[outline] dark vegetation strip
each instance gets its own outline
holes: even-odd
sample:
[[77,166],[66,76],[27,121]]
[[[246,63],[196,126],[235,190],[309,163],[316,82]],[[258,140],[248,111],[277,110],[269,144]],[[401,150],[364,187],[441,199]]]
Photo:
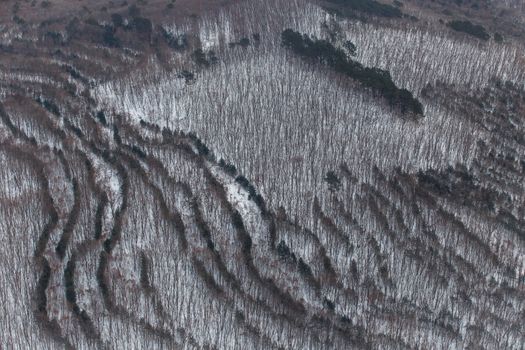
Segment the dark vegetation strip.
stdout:
[[140,255],[140,284],[142,288],[147,292],[145,293],[150,293],[154,290],[151,284],[149,273],[150,267],[151,269],[151,263],[146,254],[143,250]]
[[36,304],[35,317],[45,331],[49,333],[52,338],[59,343],[61,343],[67,349],[72,349],[74,348],[65,337],[62,336],[60,326],[56,320],[50,320],[47,311],[47,297],[46,293],[51,277],[51,268],[46,258],[44,258],[42,264],[42,272],[38,280],[35,293]]
[[[320,240],[318,236],[311,231],[290,220],[285,213],[280,213],[277,219],[276,228],[293,230],[302,235],[310,236],[314,241],[325,272],[326,279],[332,283],[339,284],[338,276],[327,253],[326,249]],[[283,240],[276,246],[276,251],[280,259],[285,261],[292,262],[297,265],[297,269],[316,291],[316,292],[320,292],[321,283],[314,277],[310,266],[301,258],[297,258],[296,256],[286,244]]]
[[48,213],[49,219],[44,228],[37,242],[34,255],[37,260],[43,257],[44,251],[48,243],[51,232],[57,227],[59,219],[58,213],[55,207],[53,198],[50,193],[49,185],[49,181],[45,175],[44,168],[42,163],[42,167],[38,167],[38,177],[40,182],[43,189],[42,194],[42,198],[44,209]]
[[208,289],[218,296],[222,296],[226,293],[224,291],[211,274],[207,271],[203,262],[198,259],[194,256],[192,258],[192,262],[196,272],[198,276],[199,275],[206,285]]
[[236,290],[242,293],[241,283],[228,269],[219,252],[215,247],[215,245],[211,237],[211,233],[207,223],[205,221],[197,201],[192,194],[191,209],[195,218],[195,221],[198,229],[207,244],[207,248],[212,254],[213,259],[219,271],[223,276],[232,286]]
[[[30,161],[36,173],[42,189],[42,201],[45,209],[48,213],[50,219],[44,228],[38,239],[34,255],[38,259],[40,259],[47,245],[51,231],[58,225],[58,213],[55,207],[50,191],[48,179],[45,173],[45,164],[32,153],[15,147],[15,152],[19,157],[26,158]],[[10,130],[16,138],[20,138],[29,143],[31,148],[37,146],[35,139],[26,135],[12,123],[8,115],[0,103],[0,119]],[[76,218],[80,209],[78,206],[75,211],[74,209],[66,227],[65,232],[68,227],[73,227],[76,222]],[[70,172],[68,167],[63,162],[63,152],[56,150],[53,152],[58,155],[59,160],[64,166],[64,170],[67,178],[70,178]],[[75,201],[78,199],[75,196]],[[76,202],[74,204],[80,204]],[[75,182],[74,187],[75,190]]]
[[[251,253],[252,241],[250,236],[245,227],[241,216],[226,199],[225,190],[211,174],[206,168],[205,175],[211,186],[223,193],[220,197],[225,208],[230,212],[232,223],[238,234],[242,246],[241,250],[243,254],[246,266],[258,283],[266,288],[276,299],[285,304],[287,308],[292,310],[299,318],[306,313],[306,307],[300,302],[295,301],[288,293],[279,289],[279,288],[271,278],[263,278],[253,262],[253,258]],[[362,336],[362,331],[356,327],[343,328],[333,323],[321,316],[316,316],[320,323],[315,322],[314,327],[318,327],[318,329],[326,329],[328,324],[335,331],[340,334],[352,344],[364,344],[365,342]],[[317,284],[310,267],[300,259],[298,267],[302,275],[305,276],[309,283]]]
[[[49,263],[45,257],[45,252],[49,239],[50,233],[57,227],[58,221],[58,214],[55,206],[59,204],[54,202],[49,192],[49,184],[45,172],[45,164],[32,154],[37,151],[36,147],[30,146],[37,146],[35,139],[27,137],[17,129],[10,121],[6,113],[1,113],[2,120],[4,121],[17,139],[27,141],[30,151],[16,150],[27,154],[33,167],[39,167],[36,165],[41,165],[37,177],[42,184],[43,201],[43,212],[49,214],[50,220],[45,226],[39,238],[35,254],[38,268],[42,270],[38,279],[35,298],[36,304],[35,316],[46,330],[50,331],[51,335],[67,348],[73,348],[66,338],[61,336],[61,331],[59,323],[55,320],[50,320],[47,311],[47,306],[48,302],[46,292],[52,278],[52,274],[55,268],[52,269]],[[66,299],[70,302],[76,302],[76,296],[74,280],[75,266],[76,256],[76,249],[67,265],[64,274]],[[41,97],[36,100],[41,106],[57,117],[61,114],[57,105],[51,100]],[[113,230],[111,238],[106,242],[105,248],[112,248],[115,242],[120,236],[119,232]],[[154,332],[161,336],[170,338],[170,335],[154,329],[144,321],[140,322],[145,328]],[[78,136],[82,138],[82,130],[71,125],[66,125],[67,129]],[[62,244],[57,249],[57,254],[64,256],[67,244],[61,239]],[[50,151],[48,146],[42,146],[44,152]],[[77,307],[73,306],[73,308],[82,313]],[[77,220],[72,220],[70,215],[70,223]],[[110,254],[104,251],[106,257]],[[67,171],[65,176],[69,179]],[[107,266],[107,262],[102,265]],[[99,269],[104,273],[104,269]],[[60,130],[64,136],[64,132]],[[63,157],[59,160],[63,161]]]
[[[477,184],[477,179],[465,169],[459,168],[456,169],[450,168],[445,172],[440,173],[432,170],[424,172],[419,172],[417,176],[419,192],[429,192],[434,196],[444,199],[448,199],[461,205],[465,205],[478,209],[485,214],[494,210],[496,198],[495,192],[484,188]],[[496,266],[501,263],[496,255],[484,241],[466,227],[464,223],[448,210],[436,202],[436,208],[437,214],[442,216],[450,225],[457,228],[461,234],[474,243],[484,252],[485,256],[491,260]]]
[[331,233],[335,235],[340,242],[342,242],[349,251],[353,251],[353,246],[348,236],[346,236],[342,230],[336,225],[333,219],[323,212],[323,211],[316,196],[314,200],[313,208],[314,214],[320,221],[323,226]]
[[[49,217],[38,239],[34,253],[34,257],[37,265],[42,271],[38,279],[34,297],[36,306],[35,317],[44,330],[49,333],[54,340],[61,344],[67,349],[72,349],[73,347],[67,339],[61,335],[61,329],[59,323],[55,320],[51,320],[47,312],[47,297],[46,293],[51,277],[52,270],[47,259],[44,255],[44,251],[48,244],[51,232],[58,226],[59,217],[55,204],[50,192],[49,181],[45,173],[45,163],[35,155],[36,141],[33,137],[29,137],[13,125],[2,105],[0,103],[0,120],[8,127],[15,137],[28,142],[29,150],[22,149],[18,146],[4,145],[8,150],[13,152],[20,159],[27,160],[36,173],[40,185],[43,209]],[[45,151],[52,153],[47,147]],[[69,174],[66,168],[66,176]]]
[[348,17],[356,17],[356,11],[369,15],[373,16],[391,18],[399,18],[403,17],[402,11],[398,8],[394,6],[388,4],[384,4],[374,0],[328,0],[328,3],[335,5],[341,14]]
[[36,290],[36,305],[37,309],[36,310],[40,317],[45,316],[47,317],[47,297],[46,292],[51,276],[51,269],[46,259],[42,263],[42,272],[38,280]]
[[[177,229],[182,230],[182,238],[183,242],[182,246],[185,251],[187,244],[184,232],[184,225],[178,212],[170,214],[163,196],[159,188],[152,183],[147,176],[146,172],[142,169],[139,162],[132,157],[119,150],[119,155],[123,160],[127,162],[130,169],[136,171],[143,179],[145,183],[152,189],[154,194],[161,203],[161,210],[166,220],[174,221]],[[145,293],[152,297],[155,304],[156,311],[159,312],[164,320],[168,319],[170,316],[166,313],[162,304],[158,299],[157,290],[151,283],[149,275],[150,265],[150,261],[143,250],[140,256],[140,284]],[[107,196],[105,192],[99,193],[97,192],[100,199],[95,218],[95,234],[96,240],[100,239],[102,230],[102,220],[104,209],[108,202]],[[167,332],[161,329],[157,329],[150,324],[146,324],[145,328],[156,335],[166,339]],[[100,272],[99,276],[104,279],[104,274]],[[88,160],[86,164],[92,169]],[[93,181],[92,185],[96,190],[96,186]],[[129,319],[131,315],[124,315]],[[90,177],[94,176],[91,173]]]
[[[204,159],[217,164],[212,151],[193,134],[187,135],[180,133],[174,134],[169,130],[163,128],[162,133],[164,139],[163,144],[170,144],[187,155],[190,161],[196,162],[197,166],[202,168],[211,187],[211,191],[217,195],[223,204],[230,213],[233,223],[236,228],[241,239],[243,256],[248,263],[249,270],[262,286],[267,286],[274,295],[288,305],[287,310],[291,307],[294,313],[304,311],[304,306],[300,303],[296,303],[287,293],[282,291],[269,279],[264,279],[255,268],[251,254],[251,238],[245,229],[242,218],[227,200],[223,187],[212,175],[204,163]],[[221,273],[226,276],[230,283],[234,283],[234,288],[251,301],[256,302],[252,297],[241,290],[239,283],[227,269],[211,238],[208,226],[203,217],[197,201],[187,184],[181,184],[187,187],[186,191],[192,200],[192,210],[199,230],[207,243],[208,248],[213,254],[214,261],[218,266]],[[243,176],[239,176],[235,179],[242,187],[250,193],[250,199],[258,205],[262,216],[270,223],[270,230],[273,237],[272,242],[275,242],[276,228],[275,215],[265,209],[262,197],[256,198],[257,194],[254,187]],[[347,323],[340,325],[334,324],[320,316],[321,323],[317,326],[326,327],[327,322],[333,326],[336,332],[340,333],[348,340],[354,344],[365,344],[362,331],[359,327]],[[127,147],[132,155],[149,162],[155,163],[155,167],[163,175],[170,179],[170,175],[165,170],[164,165],[145,153],[137,147]],[[201,268],[205,267],[199,260],[200,268],[194,264],[195,268],[200,270],[199,274],[212,289],[219,293],[224,291],[210,274]],[[321,246],[321,254],[324,258],[323,263],[328,273],[334,276],[335,272],[332,267],[325,250]],[[218,165],[233,178],[236,174],[236,168],[219,160]],[[303,324],[296,318],[291,318],[285,314],[280,314],[276,316],[283,317],[294,324]],[[161,128],[142,122],[141,126],[150,128],[154,131],[159,132]],[[182,140],[188,138],[192,141],[195,150]],[[265,303],[257,303],[258,306],[270,311]],[[305,273],[311,269],[303,262],[302,266]],[[139,137],[140,140],[146,143],[150,142]],[[280,249],[273,244],[271,246],[276,250]]]
[[[181,247],[184,251],[187,249],[188,245],[186,234],[186,229],[179,211],[177,210],[170,210],[163,193],[159,186],[155,185],[153,181],[149,179],[147,174],[142,167],[139,162],[130,155],[120,152],[121,157],[126,160],[128,164],[142,179],[152,192],[153,196],[158,200],[162,217],[170,223],[175,229],[178,234],[178,240]],[[157,162],[151,161],[146,154],[146,153],[136,146],[123,145],[123,147],[128,149],[132,154],[145,161],[155,170],[162,173],[162,169]]]
[[[219,253],[216,249],[211,237],[210,229],[204,219],[197,200],[188,184],[176,182],[175,184],[181,187],[184,194],[188,197],[197,228],[206,242],[208,250],[212,253],[212,257],[224,279],[233,286],[234,289],[240,291],[240,283],[236,279],[234,275],[229,272]],[[179,234],[179,242],[183,250],[186,251],[188,246],[186,234],[186,229],[182,217],[178,211],[170,212],[163,194],[159,187],[154,184],[149,178],[138,162],[128,155],[123,153],[123,156],[133,168],[143,179],[153,192],[154,195],[161,205],[161,214],[169,221],[174,224]],[[134,155],[145,160],[159,174],[169,181],[173,181],[165,167],[164,164],[151,156],[147,156],[143,151],[140,156],[134,151],[132,147],[125,145]],[[179,144],[174,142],[173,135],[169,135],[169,139],[174,143],[175,148],[188,157],[190,161],[198,162],[201,158],[189,147],[185,144]]]
[[[103,242],[103,248],[100,254],[99,260],[99,264],[96,275],[97,282],[107,309],[111,311],[118,311],[113,301],[109,292],[109,281],[107,275],[108,260],[114,247],[120,239],[124,213],[127,209],[128,191],[129,186],[127,174],[123,165],[119,163],[115,156],[110,151],[104,150],[100,150],[94,142],[90,142],[89,147],[93,154],[100,157],[108,164],[115,167],[122,181],[121,189],[122,197],[122,202],[121,207],[116,210],[113,219],[113,227],[111,231],[110,237]],[[99,223],[101,228],[103,213],[102,205],[99,203],[96,216],[95,231],[97,231]],[[95,237],[99,236],[100,232],[95,232]],[[90,163],[86,162],[87,166],[91,167]]]
[[7,113],[2,105],[0,103],[0,119],[3,123],[12,133],[15,138],[23,138],[23,134],[19,129],[15,127]]
[[50,233],[55,229],[58,223],[58,213],[54,205],[53,199],[50,194],[49,183],[44,170],[45,165],[40,159],[31,152],[23,150],[15,146],[7,146],[6,148],[11,151],[20,159],[27,160],[37,174],[37,178],[40,183],[43,209],[48,214],[49,218],[42,231],[38,240],[34,255],[37,267],[41,268],[41,273],[38,279],[34,295],[36,307],[35,314],[36,319],[46,332],[49,332],[52,338],[63,345],[68,349],[73,347],[66,338],[62,336],[59,324],[56,320],[50,320],[47,311],[47,297],[46,293],[51,277],[52,270],[48,262],[43,253],[48,242]]
[[[74,316],[76,317],[82,330],[88,339],[94,340],[99,346],[103,345],[101,337],[88,313],[83,309],[78,306],[75,281],[76,262],[84,257],[91,250],[99,246],[98,240],[88,239],[76,245],[73,251],[64,271],[64,283],[66,300],[71,304]],[[88,179],[87,184],[89,189],[95,192],[98,197],[107,198],[104,191],[102,196],[94,181],[94,175],[92,166],[85,153],[78,149],[79,156],[85,160],[84,164]],[[77,198],[84,198],[77,187],[75,190],[75,206],[77,202]],[[99,199],[99,206],[100,206],[103,199]],[[64,164],[67,164],[64,159]],[[77,184],[76,179],[74,184]]]
[[[130,171],[133,171],[139,175],[146,185],[152,189],[154,197],[161,203],[161,212],[164,218],[174,225],[177,230],[182,231],[182,235],[179,235],[179,242],[185,251],[187,247],[187,244],[184,232],[185,228],[178,212],[171,213],[168,208],[165,200],[159,188],[153,184],[137,160],[123,151],[119,150],[117,154],[120,159],[126,162]],[[141,251],[140,258],[140,285],[145,294],[152,298],[152,300],[155,305],[155,311],[159,313],[161,318],[165,320],[171,317],[165,311],[158,297],[156,288],[151,283],[149,274],[151,262],[144,251]],[[143,325],[147,331],[163,339],[172,339],[172,335],[166,330],[158,328],[143,320],[139,320],[139,323]],[[131,314],[122,310],[119,312],[127,318],[132,318]],[[119,143],[119,145],[129,149],[129,146]]]
[[110,254],[116,244],[117,244],[121,237],[122,227],[125,213],[128,207],[128,201],[129,181],[128,174],[124,166],[118,161],[116,157],[110,157],[108,160],[110,164],[114,165],[116,168],[120,178],[122,180],[122,184],[120,189],[122,194],[122,203],[120,208],[116,212],[114,218],[114,224],[111,233],[110,237],[104,242],[104,248],[106,252]]
[[[437,213],[443,217],[445,223],[449,224],[449,220],[456,221],[456,222],[450,222],[450,225],[454,226],[458,220],[451,214],[444,210],[437,202],[433,196],[426,191],[420,188],[419,189],[409,174],[400,174],[400,178],[410,186],[414,186],[413,197],[414,202],[420,201],[430,207],[430,209],[437,211]],[[470,281],[477,281],[482,280],[481,273],[475,267],[473,264],[467,261],[459,254],[452,250],[444,251],[447,255],[445,264],[448,265],[448,261],[454,260],[452,266],[456,265],[461,267],[461,269],[451,268],[459,275],[458,280],[462,281],[466,284],[466,277],[470,278]],[[426,227],[430,227],[433,225],[426,222],[424,215],[420,215]],[[467,235],[467,239],[473,234],[469,232],[460,232]],[[443,245],[443,249],[448,248]]]
[[[213,242],[208,225],[204,219],[199,205],[197,199],[191,190],[189,184],[177,182],[175,184],[181,187],[186,196],[190,199],[190,206],[198,229],[202,236],[206,242],[208,250],[212,253],[212,259],[223,279],[230,284],[233,290],[237,292],[259,308],[261,308],[270,313],[293,324],[299,323],[300,328],[305,325],[297,319],[286,314],[276,313],[266,304],[261,304],[259,300],[255,300],[252,296],[243,291],[238,280],[227,268]],[[181,151],[188,157],[190,161],[201,163],[204,157],[209,160],[210,154],[204,150],[208,148],[201,142],[197,148],[198,154],[194,153],[193,149],[186,143],[180,140],[187,137],[182,133],[173,134],[170,130],[164,129],[163,131],[164,141],[174,146],[177,150]],[[192,261],[196,270],[207,285],[211,287],[215,291],[221,291],[222,298],[226,297],[224,289],[218,285],[216,280],[206,271],[201,269],[205,265],[193,256]],[[161,175],[169,181],[174,181],[162,163],[148,154],[145,160]],[[141,126],[146,127],[156,132],[161,131],[152,124],[141,123]],[[155,187],[159,192],[160,190],[149,181],[150,185]],[[140,173],[146,176],[144,171],[140,169]],[[138,136],[144,143],[149,143]],[[191,135],[189,140],[194,141]],[[195,265],[197,260],[200,266]],[[139,155],[133,152],[138,158]]]
[[62,235],[55,249],[56,252],[60,259],[63,260],[66,250],[79,216],[81,207],[80,206],[80,194],[78,182],[75,178],[72,182],[74,201],[73,207],[70,213],[67,221],[64,227]]
[[253,258],[251,251],[253,242],[245,227],[241,216],[238,211],[234,209],[227,199],[225,191],[221,184],[212,176],[208,169],[204,169],[206,178],[211,187],[215,189],[219,193],[219,197],[224,208],[229,212],[232,224],[237,232],[241,245],[241,250],[247,268],[257,282],[269,290],[273,296],[288,308],[301,315],[303,315],[306,311],[303,304],[297,302],[288,294],[280,290],[271,279],[263,278],[253,262]]
[[[173,134],[170,130],[164,129],[162,133],[165,141],[184,153],[202,169],[213,193],[217,195],[221,203],[230,214],[232,222],[238,233],[242,245],[241,249],[247,266],[253,277],[263,286],[267,287],[276,298],[284,303],[294,314],[304,312],[304,306],[300,303],[294,301],[292,297],[278,288],[271,279],[266,279],[261,276],[253,263],[251,252],[252,243],[250,235],[246,230],[241,216],[231,205],[227,200],[224,188],[211,173],[204,163],[205,159],[213,163],[217,163],[211,150],[193,134],[189,135],[182,133]],[[212,253],[221,273],[232,279],[228,282],[234,283],[234,288],[250,300],[255,302],[252,297],[241,290],[239,284],[227,269],[212,240],[208,226],[203,217],[197,201],[190,189],[186,186],[189,197],[192,198],[192,209],[198,228]],[[339,333],[353,344],[365,344],[362,331],[359,327],[349,324],[337,325],[322,317],[317,318],[322,321],[317,326],[326,327],[327,322]],[[276,228],[275,215],[265,210],[263,201],[254,200],[257,194],[254,187],[242,176],[237,176],[236,181],[251,194],[251,198],[259,207],[262,216],[270,220],[274,241]],[[158,164],[150,155],[146,155],[138,148],[133,149],[128,146],[130,153],[135,156],[155,163],[161,174],[170,178],[162,163]],[[200,276],[205,278],[207,284],[214,290],[218,292],[224,292],[211,275],[203,270],[204,265],[199,260],[200,268]],[[323,262],[325,269],[333,275],[336,275],[326,255],[326,251],[321,246],[321,254],[324,258]],[[236,173],[232,166],[226,164],[223,160],[219,166],[233,177]],[[303,261],[301,265],[305,274],[311,273],[310,267]],[[278,315],[293,323],[302,323],[296,318],[292,319],[285,315]],[[187,138],[191,139],[197,153],[187,143],[180,141]],[[258,307],[269,308],[266,304],[257,303]],[[155,126],[141,123],[142,127],[150,127]],[[280,249],[273,244],[275,250]],[[158,132],[160,128],[153,128]],[[313,234],[308,232],[316,238]]]
[[[139,319],[134,315],[115,303],[114,297],[110,291],[110,282],[108,276],[109,261],[114,248],[121,238],[122,228],[124,221],[124,216],[127,211],[130,186],[130,181],[128,172],[123,162],[130,163],[124,152],[117,151],[112,154],[103,151],[102,156],[104,160],[116,168],[122,183],[121,187],[122,201],[121,207],[115,212],[113,226],[110,237],[104,241],[99,260],[99,266],[97,270],[97,281],[103,297],[104,302],[108,310],[143,327],[149,333],[161,339],[173,341],[173,336],[169,331],[156,327],[151,324],[143,318]],[[130,166],[134,169],[137,164],[132,162]],[[117,143],[122,146],[120,142]]]
[[78,306],[74,280],[77,257],[76,252],[72,254],[72,255],[65,268],[64,273],[64,279],[66,299],[71,305],[75,316],[79,321],[81,328],[88,338],[96,340],[100,342],[100,336],[97,332],[95,327],[91,319],[85,310],[83,310]]
[[84,76],[74,67],[66,64],[66,65],[63,66],[64,70],[74,79],[82,83],[83,85],[88,86],[89,86],[89,79]]
[[107,207],[108,201],[107,193],[103,192],[99,195],[99,200],[96,211],[95,216],[94,238],[97,240],[101,238],[103,226],[103,218],[106,205]]
[[35,138],[33,136],[29,136],[23,132],[20,128],[16,127],[12,122],[9,116],[5,110],[2,104],[0,104],[0,121],[11,131],[13,135],[16,139],[20,139],[26,142],[32,147],[33,147],[37,146],[37,142]]
[[[415,206],[414,215],[420,220],[423,227],[423,232],[429,240],[430,248],[438,251],[442,251],[446,252],[446,247],[441,245],[437,236],[433,229],[431,229],[431,224],[426,221],[424,215],[421,215],[421,211],[417,205],[417,201],[421,201],[427,204],[432,208],[435,209],[437,205],[435,201],[429,201],[429,196],[422,193],[422,191],[417,190],[416,180],[411,176],[398,170],[396,177],[397,182],[406,186],[409,190],[408,194],[403,193],[407,200]],[[457,276],[458,280],[465,280],[464,274],[468,273],[472,276],[476,276],[476,271],[467,267],[468,271],[461,271],[453,267],[452,260],[458,265],[463,258],[455,253],[450,251],[438,260],[443,263],[442,264],[448,273]],[[478,277],[471,277],[471,279],[475,279]]]
[[59,159],[65,174],[67,180],[70,181],[71,181],[72,176],[71,175],[71,170],[69,166],[68,162],[65,157],[64,152],[60,149],[55,149],[54,151],[57,156]]
[[[187,136],[190,139],[200,155],[204,157],[209,161],[216,164],[229,175],[233,177],[237,174],[237,170],[235,166],[225,162],[222,158],[217,162],[214,154],[202,141],[196,134],[190,132]],[[238,175],[235,180],[243,189],[247,191],[249,195],[248,199],[254,202],[259,208],[263,217],[268,220],[269,216],[264,199],[256,190],[249,180],[242,175]]]
[[[402,243],[397,243],[405,256],[413,260],[418,264],[423,264],[424,259],[423,256],[432,257],[432,265],[436,272],[435,274],[428,274],[429,277],[436,280],[440,284],[448,285],[446,274],[454,273],[455,275],[455,271],[450,269],[446,261],[437,252],[442,248],[434,235],[430,235],[427,231],[429,230],[425,223],[421,222],[423,229],[423,234],[428,236],[429,240],[425,243],[418,238],[396,234],[389,225],[383,227],[386,231],[390,230],[390,234],[398,240],[402,240]],[[366,189],[369,193],[370,200],[375,202],[376,211],[381,207],[387,208],[389,207],[394,211],[397,221],[401,223],[401,227],[407,227],[404,223],[402,212],[390,200],[377,190],[367,185]],[[386,187],[391,187],[398,196],[399,200],[409,208],[411,204],[415,204],[415,199],[411,201],[399,186],[399,182],[395,181],[388,181],[384,174],[378,173],[379,169],[374,169],[378,181]],[[413,214],[417,220],[422,220],[417,209]],[[379,272],[386,277],[388,270],[384,269]],[[380,210],[377,214],[378,219],[384,215]],[[415,182],[413,182],[411,188],[417,191]],[[440,271],[446,271],[445,275]],[[383,218],[378,221],[382,222]]]
[[[190,146],[185,148],[186,144],[177,144],[177,148],[185,153],[195,161],[197,166],[204,170],[204,175],[210,187],[219,199],[221,204],[230,215],[232,223],[238,234],[242,246],[241,250],[248,270],[258,283],[267,288],[270,292],[285,308],[295,313],[304,314],[305,308],[301,303],[297,303],[290,295],[280,290],[271,279],[264,279],[259,272],[253,263],[253,258],[251,254],[252,239],[246,230],[241,216],[231,205],[228,201],[225,190],[219,182],[211,173],[204,163],[204,159],[216,163],[214,155],[204,143],[193,134],[179,136],[190,138],[198,153],[197,155]],[[208,249],[215,255],[215,260],[220,270],[236,288],[240,290],[240,284],[231,274],[227,269],[211,238],[210,230],[203,217],[197,202],[193,201],[191,206],[200,232],[207,243]]]
[[336,71],[358,81],[364,86],[378,93],[386,99],[392,107],[399,108],[402,114],[410,114],[417,117],[424,116],[424,111],[421,102],[413,96],[411,92],[406,89],[401,89],[397,87],[393,81],[389,72],[378,68],[371,68],[365,67],[360,63],[348,58],[343,50],[335,47],[329,42],[325,40],[312,39],[307,35],[287,29],[282,32],[282,44],[300,56],[314,62],[329,66]]
[[49,112],[57,117],[60,117],[60,110],[58,106],[52,101],[44,98],[38,97],[37,96],[36,101],[36,102],[46,109]]
[[[36,318],[41,323],[45,330],[50,332],[54,339],[65,345],[66,348],[72,348],[72,346],[66,338],[61,336],[60,325],[56,320],[50,320],[47,314],[47,298],[46,291],[51,278],[51,269],[47,260],[43,255],[48,243],[50,234],[58,226],[58,213],[55,207],[53,198],[50,194],[49,183],[45,173],[45,164],[35,156],[26,151],[19,150],[23,158],[26,157],[30,160],[33,167],[37,173],[37,178],[41,184],[44,208],[50,217],[38,239],[37,246],[34,253],[36,260],[42,267],[42,272],[38,281],[35,293],[36,305]],[[93,325],[88,315],[76,305],[76,297],[73,280],[75,256],[69,261],[64,274],[66,294],[66,299],[74,305],[74,313],[80,320],[81,326],[88,336],[91,335],[91,339],[98,339]],[[74,205],[64,228],[62,236],[56,248],[56,253],[62,260],[69,241],[80,212],[80,194],[77,180],[73,178]],[[58,158],[63,167],[67,179],[71,180],[71,173],[64,155],[61,150],[54,149],[53,152]],[[13,126],[13,130],[14,135],[30,142],[32,138],[25,136],[21,131],[17,129],[7,119],[7,125]],[[3,109],[1,109],[2,119],[9,118]],[[31,142],[32,147],[37,143]]]
[[465,33],[478,38],[482,40],[486,41],[491,38],[482,25],[477,25],[467,20],[463,21],[458,20],[454,20],[447,23],[447,26],[456,31]]

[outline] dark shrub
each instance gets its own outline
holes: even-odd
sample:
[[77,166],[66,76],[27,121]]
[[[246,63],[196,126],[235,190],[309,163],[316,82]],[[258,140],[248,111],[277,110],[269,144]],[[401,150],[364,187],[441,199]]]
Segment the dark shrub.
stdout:
[[120,43],[119,39],[115,36],[115,32],[116,32],[115,28],[110,26],[106,26],[104,30],[103,38],[103,42],[105,46],[112,47],[120,47]]
[[188,83],[192,82],[195,78],[194,72],[193,74],[192,72],[185,70],[183,70],[176,76],[181,79],[185,79],[186,83]]
[[152,27],[153,29],[152,23],[149,19],[141,17],[135,17],[132,22],[131,25],[132,28],[139,33],[145,34],[146,35],[150,35],[152,32]]
[[347,49],[351,56],[355,56],[357,51],[356,45],[351,42],[349,40],[344,43],[344,47]]
[[135,5],[130,5],[128,9],[128,14],[132,17],[136,17],[140,16],[140,9]]
[[192,56],[197,65],[204,66],[209,66],[209,64],[210,64],[206,58],[206,54],[204,53],[202,49],[198,49],[194,51]]
[[290,248],[288,247],[284,241],[280,241],[280,242],[277,246],[277,252],[280,258],[284,260],[291,259],[294,263],[296,260],[295,254],[291,252]]
[[324,179],[328,184],[329,186],[330,191],[335,191],[339,189],[341,185],[340,181],[336,174],[332,171],[328,171]]
[[123,22],[123,18],[120,14],[114,13],[111,15],[111,19],[114,27],[119,27],[123,26],[124,20]]
[[250,40],[247,38],[243,38],[239,41],[239,45],[245,48],[249,46],[250,44]]
[[106,125],[107,125],[107,123],[104,112],[102,110],[100,111],[96,114],[96,118],[100,121],[101,124]]

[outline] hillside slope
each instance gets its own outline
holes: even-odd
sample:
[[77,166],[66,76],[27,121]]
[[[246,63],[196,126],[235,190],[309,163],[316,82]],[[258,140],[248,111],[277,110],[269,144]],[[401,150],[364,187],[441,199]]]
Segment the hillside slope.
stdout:
[[[305,1],[229,1],[121,3],[90,2],[82,11],[55,0],[47,4],[23,2],[4,1],[0,27],[0,268],[1,272],[0,349],[524,349],[525,340],[525,60],[521,32],[509,24],[523,20],[523,3],[516,1],[450,4],[446,1],[377,2],[370,0]],[[454,28],[447,23],[466,20],[488,32],[488,40]],[[421,114],[404,105],[406,101],[421,105]],[[502,17],[500,24],[490,22],[491,15]]]

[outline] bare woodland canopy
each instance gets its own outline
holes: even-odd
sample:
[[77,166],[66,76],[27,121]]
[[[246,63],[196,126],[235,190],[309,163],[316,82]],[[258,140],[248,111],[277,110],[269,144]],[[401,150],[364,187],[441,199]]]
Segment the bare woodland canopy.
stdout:
[[[96,1],[82,9],[57,1],[38,3],[7,1],[0,5],[10,13],[0,20],[0,348],[17,349],[523,349],[525,342],[525,70],[523,33],[509,23],[524,23],[524,1],[413,1],[333,0],[319,3],[303,0],[237,1],[222,6],[212,1],[139,2],[122,5]],[[490,22],[490,14],[501,14],[498,21]],[[57,18],[42,18],[56,10]]]

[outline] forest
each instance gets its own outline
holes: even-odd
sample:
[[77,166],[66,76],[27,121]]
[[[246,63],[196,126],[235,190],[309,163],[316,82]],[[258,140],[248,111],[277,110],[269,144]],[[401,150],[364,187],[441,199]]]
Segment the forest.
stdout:
[[525,340],[525,4],[522,0],[266,0],[43,1],[7,0],[0,4],[0,349],[215,349],[219,350],[388,349],[524,349]]

